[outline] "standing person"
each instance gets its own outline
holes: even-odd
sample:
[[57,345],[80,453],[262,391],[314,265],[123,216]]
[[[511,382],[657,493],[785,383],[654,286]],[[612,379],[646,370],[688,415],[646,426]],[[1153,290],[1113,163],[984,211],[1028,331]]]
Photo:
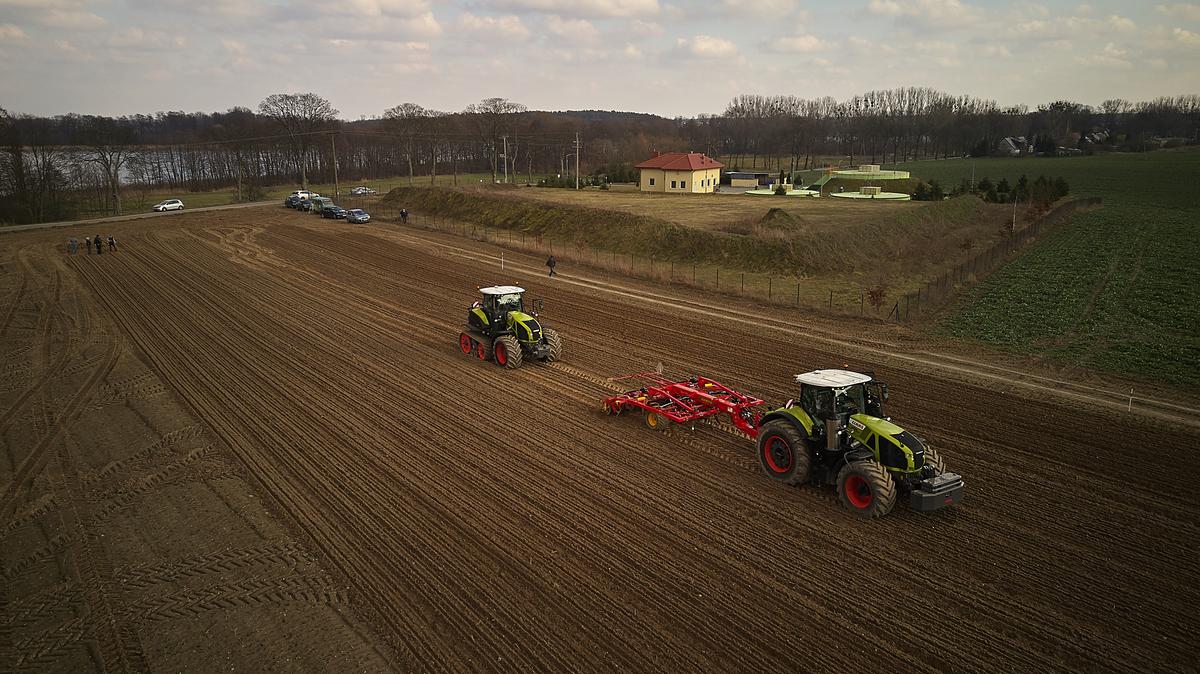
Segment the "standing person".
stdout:
[[403,208],[402,208],[400,212],[400,214],[402,222],[406,224],[408,215],[408,213],[407,209]]
[[78,247],[78,243],[76,238],[72,237],[69,241],[68,247],[71,255],[76,255]]
[[557,262],[555,256],[550,255],[546,261],[546,265],[549,269],[549,273],[548,276],[552,277],[556,275],[555,269]]
[[85,237],[85,247],[88,255],[92,254],[92,243],[90,237]]
[[101,239],[100,235],[95,235],[93,239],[96,249],[98,255],[103,253],[103,243]]
[[111,252],[116,250],[116,244],[115,237],[111,234],[107,238],[108,248]]

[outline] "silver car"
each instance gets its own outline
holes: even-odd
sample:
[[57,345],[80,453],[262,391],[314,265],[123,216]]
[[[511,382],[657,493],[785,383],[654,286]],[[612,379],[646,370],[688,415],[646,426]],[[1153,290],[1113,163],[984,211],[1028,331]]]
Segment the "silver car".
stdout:
[[156,212],[161,212],[175,210],[183,210],[184,206],[183,202],[178,199],[167,199],[153,206],[152,210]]

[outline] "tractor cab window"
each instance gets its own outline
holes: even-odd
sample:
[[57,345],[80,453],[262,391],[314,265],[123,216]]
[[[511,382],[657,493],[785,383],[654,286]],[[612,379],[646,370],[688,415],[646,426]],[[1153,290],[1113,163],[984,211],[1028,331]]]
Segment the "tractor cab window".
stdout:
[[801,406],[812,416],[819,420],[830,419],[834,417],[834,399],[832,390],[803,384],[801,394]]
[[865,403],[864,388],[862,384],[856,384],[847,387],[832,389],[835,396],[835,406],[836,414],[853,414],[861,412],[865,409]]
[[497,311],[504,313],[522,310],[522,301],[521,294],[517,293],[510,293],[497,296],[495,300]]

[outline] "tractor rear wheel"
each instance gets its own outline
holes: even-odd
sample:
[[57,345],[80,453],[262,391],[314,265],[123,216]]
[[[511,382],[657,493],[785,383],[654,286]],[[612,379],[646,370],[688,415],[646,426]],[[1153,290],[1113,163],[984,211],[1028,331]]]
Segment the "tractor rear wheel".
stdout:
[[926,446],[924,450],[924,465],[933,468],[933,477],[942,474],[945,470],[944,461],[933,447]]
[[888,514],[894,506],[896,498],[896,485],[883,466],[873,460],[860,460],[850,462],[840,470],[837,481],[839,499],[843,506],[864,517],[871,518],[881,517]]
[[495,340],[493,347],[494,360],[499,365],[508,369],[514,369],[520,367],[523,358],[523,354],[520,346],[517,340],[511,335],[503,335]]
[[547,328],[543,328],[543,333],[546,343],[549,347],[549,354],[546,359],[547,363],[559,360],[561,357],[563,346],[562,338],[557,331]]
[[800,485],[806,483],[810,478],[811,458],[804,437],[794,425],[782,418],[766,423],[760,430],[757,443],[760,463],[765,473],[790,485]]

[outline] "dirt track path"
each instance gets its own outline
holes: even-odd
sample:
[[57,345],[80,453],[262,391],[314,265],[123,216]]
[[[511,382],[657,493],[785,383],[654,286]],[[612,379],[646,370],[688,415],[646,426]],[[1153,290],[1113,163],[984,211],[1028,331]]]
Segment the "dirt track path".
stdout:
[[[842,511],[828,489],[787,489],[761,476],[750,442],[716,427],[655,435],[629,418],[609,419],[598,409],[609,376],[663,365],[676,374],[701,373],[781,402],[794,372],[844,362],[846,349],[789,332],[787,317],[751,322],[722,312],[634,300],[594,283],[525,281],[532,295],[547,298],[547,319],[568,338],[565,362],[507,372],[458,354],[454,335],[476,285],[503,280],[490,265],[407,233],[312,221],[294,213],[263,212],[250,221],[240,211],[190,215],[175,228],[131,224],[118,255],[70,259],[56,277],[63,288],[82,282],[79,316],[100,315],[113,323],[112,339],[146,368],[112,394],[139,388],[179,398],[197,439],[169,465],[215,461],[243,467],[250,483],[228,483],[225,492],[262,493],[295,537],[273,545],[312,562],[304,572],[260,589],[253,579],[229,581],[241,596],[311,597],[303,606],[358,603],[370,634],[348,618],[338,636],[367,654],[375,633],[401,669],[511,669],[802,670],[843,668],[924,670],[1077,668],[1122,670],[1194,667],[1200,505],[1186,477],[1194,431],[1016,388],[861,349],[852,366],[875,370],[892,384],[891,415],[933,441],[968,482],[967,502],[955,511],[919,517],[903,508],[881,522],[861,522]],[[54,528],[38,505],[86,491],[85,483],[39,490],[37,451],[11,466],[2,511],[12,538]],[[163,641],[195,635],[187,621],[120,595],[112,616],[149,664],[158,664]],[[45,311],[10,323],[30,335],[59,335],[65,349],[85,349],[93,371],[109,362],[105,345],[82,346],[96,328]],[[87,400],[109,399],[88,390],[86,367],[79,388],[58,393],[40,436],[57,432]],[[205,568],[221,548],[187,556],[166,540],[152,553],[171,568]],[[60,351],[45,339],[5,362],[30,361],[29,375],[54,370]],[[52,276],[12,273],[4,291],[19,300]],[[162,444],[170,429],[108,430],[114,442],[135,435]],[[22,255],[47,265],[47,247],[31,234],[19,241]],[[7,597],[55,590],[31,576],[8,586]],[[178,509],[163,513],[151,529],[173,531],[191,519]],[[152,633],[129,615],[158,616],[176,632]],[[108,572],[103,568],[67,586],[94,592]],[[52,540],[21,559],[49,559],[58,553]],[[99,468],[87,484],[109,486],[111,468]],[[233,610],[213,610],[210,625],[227,625]],[[292,643],[274,632],[268,659]],[[324,629],[312,621],[294,631],[307,639]],[[13,396],[11,419],[25,414],[21,396]],[[128,545],[122,555],[151,554]]]

